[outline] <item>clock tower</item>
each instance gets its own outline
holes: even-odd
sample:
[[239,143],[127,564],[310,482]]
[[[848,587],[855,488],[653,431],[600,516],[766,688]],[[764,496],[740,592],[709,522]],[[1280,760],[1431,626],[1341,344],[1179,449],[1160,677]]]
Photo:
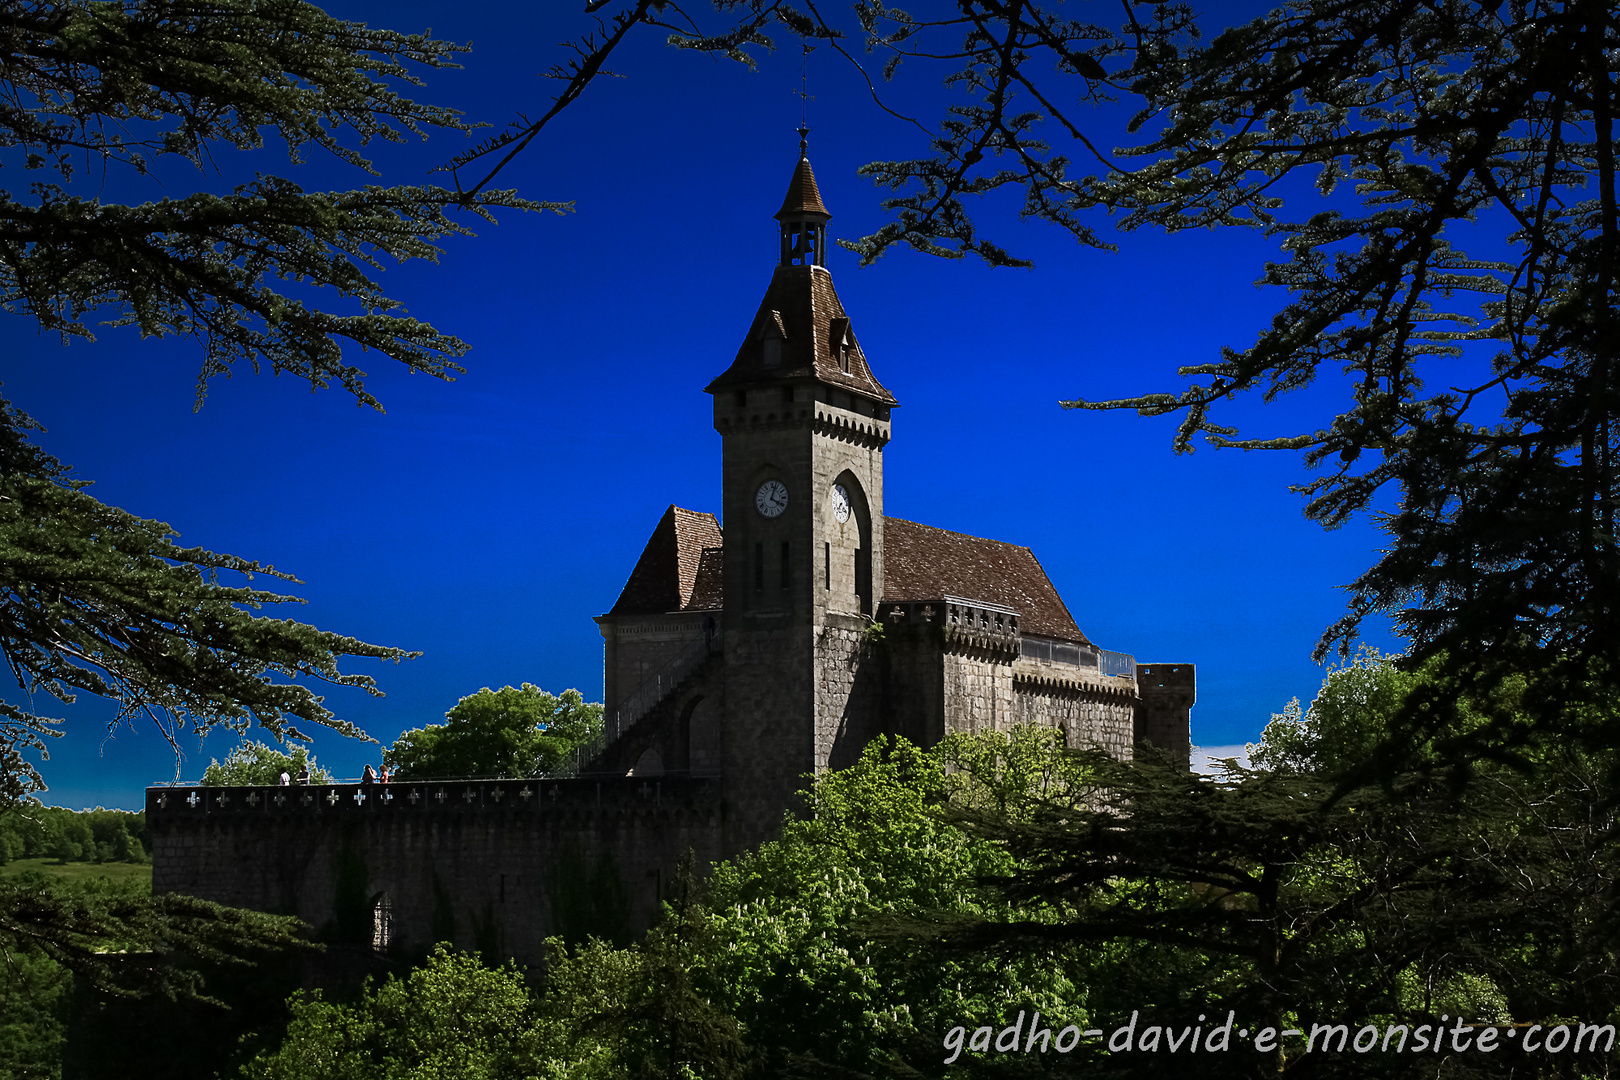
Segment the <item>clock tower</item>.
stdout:
[[877,730],[873,694],[855,692],[863,670],[859,658],[877,598],[883,595],[883,449],[888,440],[894,396],[875,379],[825,264],[827,211],[821,200],[801,129],[801,154],[777,215],[779,251],[771,282],[731,366],[708,385],[723,446],[725,732],[723,769],[728,779],[729,820],[760,834],[734,838],[747,846],[775,831],[780,808],[790,804],[806,773],[847,764]]

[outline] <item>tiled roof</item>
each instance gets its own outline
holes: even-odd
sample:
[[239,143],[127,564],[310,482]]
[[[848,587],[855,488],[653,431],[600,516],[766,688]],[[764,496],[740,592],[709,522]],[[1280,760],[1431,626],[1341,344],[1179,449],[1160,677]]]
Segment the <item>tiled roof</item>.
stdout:
[[[722,543],[721,529],[714,515],[690,511],[671,505],[655,529],[622,592],[609,615],[653,614],[693,608],[694,589],[700,578],[706,550],[719,548]],[[709,594],[718,596],[710,585]]]
[[[708,385],[709,392],[732,385],[794,377],[813,377],[828,384],[846,388],[886,404],[895,405],[897,399],[874,378],[836,293],[830,273],[823,267],[799,265],[779,265],[732,365]],[[840,319],[849,339],[849,372],[843,370],[832,339],[833,324]],[[763,342],[767,336],[783,336],[780,362],[766,367]]]
[[937,601],[949,596],[992,603],[1017,611],[1023,633],[1088,643],[1030,548],[965,535],[899,519],[884,518],[884,602]]
[[822,202],[813,171],[807,157],[801,157],[797,164],[781,208],[775,216],[779,220],[789,215],[812,213],[831,216]]
[[723,606],[723,547],[715,546],[702,549],[694,584],[690,596],[685,605],[684,610],[720,610]]

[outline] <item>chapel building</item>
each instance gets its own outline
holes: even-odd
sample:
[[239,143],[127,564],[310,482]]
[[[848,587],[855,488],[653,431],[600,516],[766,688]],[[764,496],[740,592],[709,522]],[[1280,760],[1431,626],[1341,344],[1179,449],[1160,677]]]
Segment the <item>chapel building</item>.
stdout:
[[1082,632],[1031,549],[884,516],[883,458],[897,399],[876,376],[825,265],[827,212],[801,139],[801,153],[779,212],[779,263],[732,363],[706,386],[723,449],[722,516],[671,506],[659,521],[615,605],[597,620],[605,640],[605,738],[581,763],[583,772],[719,776],[727,803],[726,849],[739,851],[771,836],[807,774],[851,764],[875,735],[896,734],[927,747],[949,732],[997,731],[1023,721],[1059,728],[1070,747],[1099,746],[1123,758],[1147,742],[1186,760],[1196,676],[1192,664],[1136,664],[1130,656],[1099,649]]
[[305,919],[330,943],[419,956],[437,941],[541,966],[551,935],[624,941],[653,922],[685,852],[707,866],[772,838],[809,774],[853,763],[870,740],[887,733],[929,746],[950,732],[1001,730],[1021,721],[1053,727],[1071,747],[1099,746],[1122,758],[1150,743],[1185,761],[1195,684],[1192,664],[1145,664],[1098,648],[1084,635],[1030,549],[884,516],[883,462],[896,399],[875,375],[824,264],[826,211],[802,147],[780,212],[780,262],[732,363],[707,386],[723,448],[722,517],[671,506],[658,523],[617,602],[597,620],[605,640],[606,733],[565,776],[407,780],[387,785],[340,783],[306,787],[150,788],[145,806],[153,840],[153,894],[177,893]]

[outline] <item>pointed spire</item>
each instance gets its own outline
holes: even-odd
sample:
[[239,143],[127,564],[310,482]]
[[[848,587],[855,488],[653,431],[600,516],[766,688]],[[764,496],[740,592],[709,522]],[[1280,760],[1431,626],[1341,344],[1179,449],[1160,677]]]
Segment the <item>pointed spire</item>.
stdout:
[[780,222],[790,217],[801,217],[805,215],[819,215],[823,224],[832,217],[822,202],[816,180],[807,155],[807,139],[808,127],[799,129],[801,156],[795,168],[781,208],[775,216]]
[[807,155],[808,127],[800,127],[800,156],[793,173],[781,208],[775,216],[781,227],[781,265],[807,265],[824,266],[825,225],[831,216],[822,201],[813,171]]

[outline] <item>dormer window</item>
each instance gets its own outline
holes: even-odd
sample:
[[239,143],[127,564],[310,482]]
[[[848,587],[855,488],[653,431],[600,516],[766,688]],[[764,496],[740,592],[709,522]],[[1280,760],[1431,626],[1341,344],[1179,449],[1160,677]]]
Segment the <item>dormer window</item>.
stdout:
[[831,320],[829,336],[834,357],[843,373],[851,373],[851,359],[854,348],[854,341],[849,329],[849,322],[847,318],[840,317]]
[[783,353],[783,344],[787,336],[781,313],[773,309],[761,332],[761,359],[764,366],[770,368],[781,366]]

